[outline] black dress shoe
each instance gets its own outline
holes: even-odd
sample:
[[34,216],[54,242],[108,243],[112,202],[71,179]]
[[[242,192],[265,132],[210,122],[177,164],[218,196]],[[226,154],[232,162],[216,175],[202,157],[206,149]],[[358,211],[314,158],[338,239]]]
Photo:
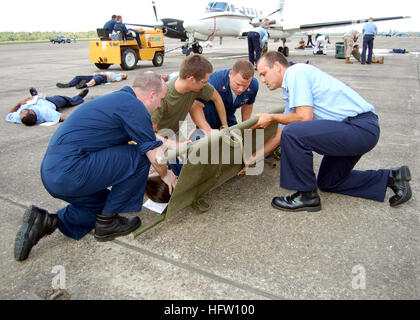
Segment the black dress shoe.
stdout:
[[86,80],[81,80],[76,86],[77,89],[80,89],[88,87],[86,85]]
[[285,197],[277,197],[273,198],[272,203],[271,203],[273,207],[279,210],[290,211],[294,212],[301,211],[306,211],[315,212],[321,210],[321,205],[320,198],[316,190],[312,191],[304,192],[299,191],[289,196]]
[[35,246],[41,238],[54,232],[59,225],[60,221],[56,214],[50,214],[45,210],[32,205],[26,209],[23,218],[23,223],[16,236],[15,243],[14,254],[17,261],[25,260],[28,256],[33,246]]
[[88,94],[89,90],[90,89],[84,89],[83,91],[78,94],[78,97],[79,95],[82,99]]
[[391,188],[394,192],[396,194],[389,199],[390,206],[396,206],[401,204],[409,200],[412,195],[412,191],[409,182],[411,179],[411,174],[408,166],[403,166],[391,169],[389,174],[387,186]]
[[67,83],[56,83],[56,86],[59,88],[68,88],[71,86]]
[[97,215],[97,217],[94,236],[96,240],[101,242],[113,240],[115,237],[124,236],[129,234],[134,231],[141,226],[141,222],[140,218],[136,216],[130,217],[124,217],[117,214],[113,216],[101,215]]
[[30,88],[29,91],[31,95],[31,96],[35,96],[39,94],[38,93],[36,89],[34,88]]

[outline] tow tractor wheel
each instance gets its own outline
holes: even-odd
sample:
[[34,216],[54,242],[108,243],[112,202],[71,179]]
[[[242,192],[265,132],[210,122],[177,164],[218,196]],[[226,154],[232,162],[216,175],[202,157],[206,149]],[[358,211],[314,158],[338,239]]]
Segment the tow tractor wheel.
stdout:
[[122,62],[121,65],[122,69],[126,70],[130,70],[134,69],[138,61],[138,57],[134,49],[130,48],[128,48],[123,51],[121,61]]
[[153,61],[152,61],[154,66],[157,67],[163,66],[162,65],[164,61],[164,54],[161,52],[156,52],[154,56]]
[[202,54],[203,52],[203,47],[200,45],[193,45],[193,52],[197,54]]

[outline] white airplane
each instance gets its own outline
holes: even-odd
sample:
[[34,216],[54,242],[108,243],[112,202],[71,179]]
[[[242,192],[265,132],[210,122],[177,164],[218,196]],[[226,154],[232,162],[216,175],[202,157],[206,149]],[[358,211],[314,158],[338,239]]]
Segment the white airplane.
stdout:
[[[292,36],[297,32],[301,31],[358,24],[368,22],[368,19],[349,20],[343,21],[325,22],[288,27],[284,25],[285,20],[284,16],[285,0],[270,1],[274,6],[272,12],[268,14],[264,14],[262,10],[256,7],[255,3],[251,6],[246,5],[244,0],[234,0],[227,2],[209,2],[205,10],[197,19],[184,21],[170,18],[158,20],[156,10],[155,3],[152,2],[158,24],[154,26],[150,26],[164,29],[168,37],[178,38],[183,41],[187,40],[187,44],[183,46],[183,53],[187,55],[194,53],[202,53],[203,49],[198,41],[211,41],[216,37],[220,37],[221,44],[223,37],[246,37],[247,33],[251,31],[256,27],[262,25],[263,19],[269,19],[269,24],[266,28],[269,34],[270,38],[277,42],[282,39],[283,46],[279,46],[278,51],[283,52],[287,57],[289,54],[289,49],[285,45],[286,39]],[[373,18],[377,21],[384,21],[408,18],[410,16],[396,16],[392,17]]]

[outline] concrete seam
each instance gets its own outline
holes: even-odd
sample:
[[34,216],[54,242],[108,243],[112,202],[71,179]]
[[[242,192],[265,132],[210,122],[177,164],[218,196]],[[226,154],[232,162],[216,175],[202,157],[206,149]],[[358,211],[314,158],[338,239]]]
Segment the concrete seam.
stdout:
[[115,240],[112,242],[129,249],[150,257],[157,259],[188,271],[196,273],[213,280],[219,282],[223,283],[254,294],[273,300],[284,300],[285,298],[280,297],[256,288],[250,286],[245,284],[240,283],[209,272],[203,270],[184,263],[183,262],[179,262],[161,255],[152,252],[142,248],[139,248],[119,240]]

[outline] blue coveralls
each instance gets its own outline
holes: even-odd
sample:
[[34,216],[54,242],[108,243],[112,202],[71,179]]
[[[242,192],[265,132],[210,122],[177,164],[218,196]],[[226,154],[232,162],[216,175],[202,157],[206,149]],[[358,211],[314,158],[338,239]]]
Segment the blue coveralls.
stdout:
[[[338,193],[358,197],[379,201],[384,201],[387,185],[389,170],[370,170],[366,171],[352,170],[355,165],[363,155],[373,149],[379,139],[380,129],[374,107],[368,103],[353,90],[338,80],[310,65],[302,64],[295,64],[287,69],[282,84],[283,98],[286,102],[285,113],[292,112],[296,106],[313,106],[314,121],[298,122],[283,126],[281,141],[281,169],[280,184],[282,188],[300,191],[310,191],[319,188],[323,191]],[[324,156],[321,164],[317,179],[313,170],[313,151]]]
[[[229,75],[230,69],[222,70],[212,73],[208,81],[218,92],[220,94],[225,106],[228,125],[229,127],[238,124],[235,115],[236,110],[246,104],[254,104],[259,87],[257,79],[253,78],[248,88],[239,96],[237,96],[235,101],[233,101],[232,91],[230,87]],[[213,102],[211,101],[205,101],[201,99],[197,99],[205,105],[204,112],[207,121],[212,129],[219,129],[222,125]]]
[[95,81],[95,85],[99,85],[102,84],[107,83],[107,77],[104,75],[91,75],[87,76],[75,76],[68,84],[72,87],[76,86],[80,81],[85,80],[86,82],[86,83],[92,80],[93,78]]
[[119,31],[120,29],[125,33],[123,34],[127,35],[129,31],[133,31],[135,34],[136,40],[138,44],[139,48],[142,48],[140,37],[140,35],[139,31],[132,29],[127,29],[125,24],[123,23],[116,23],[114,26],[114,30]]
[[[65,235],[74,239],[80,239],[95,227],[96,215],[101,213],[111,215],[126,212],[139,212],[141,208],[150,166],[146,153],[160,146],[162,142],[156,139],[149,113],[141,101],[137,99],[131,87],[125,87],[121,90],[90,101],[75,111],[71,115],[60,127],[53,136],[49,144],[41,166],[41,178],[46,189],[53,197],[58,198],[70,203],[68,206],[58,211],[57,214],[62,223],[60,230]],[[126,144],[131,140],[136,141],[137,145]],[[112,186],[112,190],[107,189]]]

